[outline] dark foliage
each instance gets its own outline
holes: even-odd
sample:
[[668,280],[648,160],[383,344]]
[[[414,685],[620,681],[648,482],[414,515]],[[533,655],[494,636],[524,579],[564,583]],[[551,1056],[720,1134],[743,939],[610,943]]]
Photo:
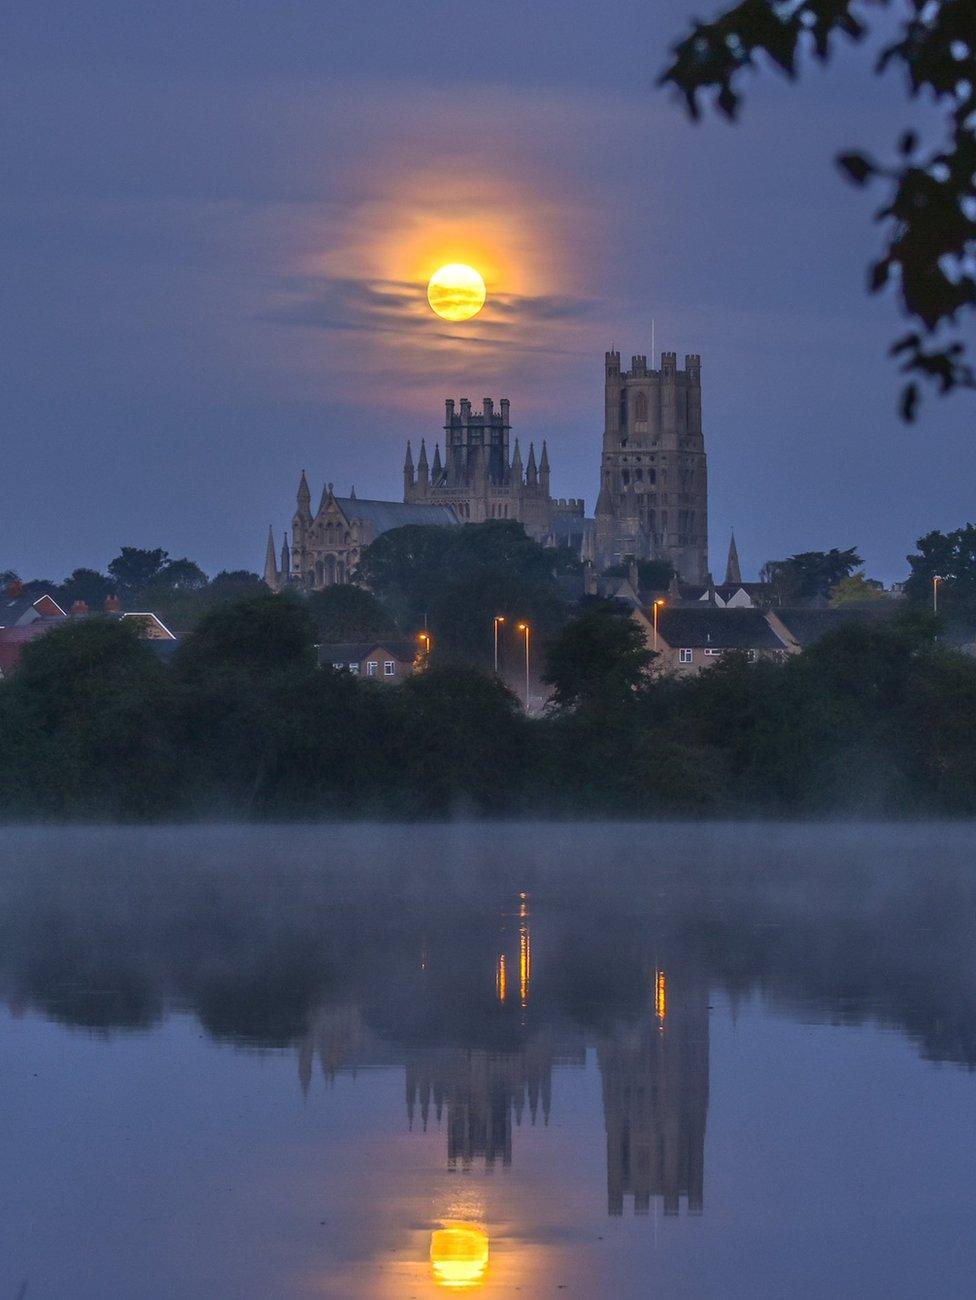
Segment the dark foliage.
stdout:
[[302,600],[266,593],[219,606],[206,615],[170,664],[161,663],[130,625],[99,617],[69,622],[26,645],[18,672],[0,684],[0,816],[14,818],[147,820],[174,817],[438,817],[460,815],[817,815],[840,812],[882,816],[976,813],[976,660],[948,648],[931,616],[909,604],[902,620],[845,624],[803,653],[774,664],[731,654],[698,677],[679,680],[648,677],[649,653],[635,624],[611,604],[587,607],[551,641],[546,674],[556,693],[547,716],[528,719],[502,681],[469,666],[442,662],[398,685],[386,685],[315,665],[313,618]]
[[696,22],[690,35],[674,46],[674,60],[660,80],[678,89],[694,119],[700,117],[702,102],[712,97],[720,113],[734,120],[740,107],[742,75],[765,58],[789,78],[796,77],[806,54],[826,63],[840,37],[861,41],[869,30],[864,16],[870,8],[894,9],[901,19],[896,39],[880,51],[876,72],[899,68],[906,76],[910,96],[930,98],[943,113],[946,134],[942,146],[923,151],[915,131],[903,132],[896,145],[897,161],[885,166],[857,152],[845,152],[836,159],[843,174],[858,187],[879,179],[887,184],[887,198],[875,217],[885,230],[885,250],[869,270],[868,285],[871,293],[893,285],[905,312],[921,326],[896,341],[891,348],[909,379],[902,392],[901,408],[904,419],[914,418],[922,381],[935,386],[941,394],[958,387],[976,388],[976,376],[962,340],[965,321],[976,307],[976,283],[971,268],[976,240],[976,7],[968,0],[804,0],[784,5],[777,0],[741,0],[710,23]]
[[503,616],[503,651],[507,647],[511,664],[516,662],[518,620],[530,622],[536,644],[541,646],[565,619],[565,607],[556,587],[555,572],[565,568],[563,554],[547,550],[528,537],[521,524],[510,521],[491,521],[454,528],[410,526],[385,532],[363,552],[359,574],[403,629],[429,628],[438,656],[489,667],[493,650],[493,617]]
[[797,603],[824,603],[837,584],[847,578],[863,563],[855,548],[840,550],[833,548],[827,552],[798,553],[784,560],[766,562],[761,574],[762,580],[772,588],[776,603],[782,605]]

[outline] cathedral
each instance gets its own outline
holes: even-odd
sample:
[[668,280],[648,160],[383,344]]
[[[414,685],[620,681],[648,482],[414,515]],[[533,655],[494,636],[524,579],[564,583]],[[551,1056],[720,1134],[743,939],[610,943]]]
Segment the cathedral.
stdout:
[[431,459],[422,438],[416,463],[408,441],[403,469],[403,502],[336,495],[328,483],[313,515],[309,485],[303,471],[299,484],[290,545],[286,536],[279,555],[269,530],[264,578],[273,591],[292,584],[310,591],[353,580],[362,551],[384,531],[408,525],[454,526],[495,520],[520,522],[529,536],[543,545],[569,547],[595,573],[629,560],[657,559],[669,562],[682,582],[702,584],[708,580],[706,459],[702,434],[700,357],[690,354],[679,371],[675,353],[662,352],[659,371],[648,367],[646,356],[633,356],[629,371],[621,371],[619,351],[605,353],[605,401],[600,486],[594,519],[586,519],[583,500],[552,498],[548,446],[543,440],[538,460],[533,442],[523,463],[519,439],[511,440],[510,400],[485,398],[478,412],[467,398],[446,399],[443,448],[436,438]]

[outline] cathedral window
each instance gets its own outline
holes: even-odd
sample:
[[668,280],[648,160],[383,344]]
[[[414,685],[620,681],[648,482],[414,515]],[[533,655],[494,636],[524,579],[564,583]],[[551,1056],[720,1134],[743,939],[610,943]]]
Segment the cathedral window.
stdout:
[[646,421],[648,416],[648,404],[646,394],[640,393],[637,398],[636,407],[636,419],[639,421]]

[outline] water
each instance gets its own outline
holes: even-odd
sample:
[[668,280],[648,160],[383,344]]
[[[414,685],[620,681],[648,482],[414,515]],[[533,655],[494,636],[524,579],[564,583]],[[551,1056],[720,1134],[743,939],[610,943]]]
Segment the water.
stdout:
[[451,826],[406,828],[193,828],[173,830],[4,830],[0,840],[0,1298],[422,1298],[440,1295],[622,1297],[970,1297],[976,1289],[976,869],[973,831],[962,827]]

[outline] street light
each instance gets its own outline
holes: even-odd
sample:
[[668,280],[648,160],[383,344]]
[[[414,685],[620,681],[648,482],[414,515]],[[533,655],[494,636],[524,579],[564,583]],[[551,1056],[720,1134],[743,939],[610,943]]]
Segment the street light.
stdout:
[[425,666],[429,666],[429,661],[432,641],[429,632],[423,631],[417,634],[417,641],[422,645],[425,658]]
[[497,675],[499,667],[499,657],[498,650],[499,644],[498,635],[499,625],[505,622],[505,616],[495,616],[493,620],[494,644],[494,670]]
[[524,634],[525,652],[525,703],[527,712],[529,708],[529,685],[530,663],[530,628],[528,624],[524,622],[517,623],[517,630]]
[[933,575],[933,613],[937,615],[938,613],[938,594],[939,584],[945,580],[942,575]]
[[656,654],[659,649],[659,638],[658,627],[659,607],[665,606],[666,602],[662,597],[653,602],[653,627],[654,649]]

